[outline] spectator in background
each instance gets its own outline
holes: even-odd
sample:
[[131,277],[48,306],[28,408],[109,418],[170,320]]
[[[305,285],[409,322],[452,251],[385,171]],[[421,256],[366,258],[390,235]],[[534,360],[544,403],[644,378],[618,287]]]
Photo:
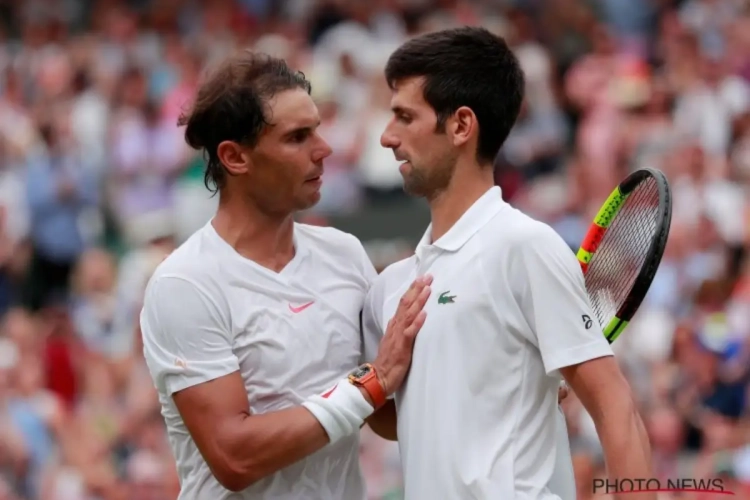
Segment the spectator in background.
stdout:
[[591,37],[593,42],[593,51],[574,63],[565,78],[565,90],[567,97],[581,116],[576,138],[578,167],[582,172],[580,179],[586,182],[590,194],[598,199],[606,195],[619,180],[622,117],[620,108],[615,101],[616,94],[612,92],[621,59],[616,43],[607,26],[597,24],[592,27]]
[[727,60],[723,56],[700,52],[698,79],[677,99],[675,114],[675,123],[681,133],[698,141],[704,152],[712,158],[714,164],[727,153],[731,143],[734,120],[750,108],[750,85],[740,77],[730,73]]
[[0,206],[0,317],[2,317],[12,304],[14,293],[10,265],[14,248],[7,231],[6,227],[7,213],[4,207]]
[[[155,230],[147,235],[148,242],[140,247],[131,249],[122,256],[118,268],[114,295],[115,301],[110,336],[107,342],[106,357],[116,371],[118,387],[127,381],[131,384],[138,380],[147,385],[151,379],[146,368],[142,352],[139,317],[146,285],[154,270],[175,247],[175,239],[169,231],[160,232],[166,228],[152,228]],[[148,385],[153,390],[153,383]]]
[[314,95],[321,119],[319,132],[326,140],[334,152],[326,159],[320,202],[313,208],[313,212],[326,214],[335,213],[350,213],[360,206],[362,195],[356,168],[362,154],[363,140],[363,127],[355,116],[342,113],[341,106],[334,95],[333,90],[329,89],[320,94]]
[[698,35],[699,43],[702,51],[717,54],[726,50],[726,36],[725,28],[740,12],[742,2],[737,0],[686,0],[679,9],[679,16],[683,24]]
[[39,132],[43,142],[43,150],[30,160],[27,170],[26,184],[31,213],[31,234],[32,254],[25,292],[27,305],[33,310],[37,310],[51,301],[65,300],[70,275],[76,262],[88,244],[83,221],[88,211],[97,209],[100,196],[98,178],[94,169],[87,162],[83,153],[72,140],[66,118],[58,114],[40,124]]
[[89,72],[80,70],[75,73],[72,85],[73,96],[71,100],[70,119],[70,126],[75,141],[86,154],[90,162],[100,176],[104,174],[107,157],[107,125],[110,114],[110,109],[102,90],[96,84]]
[[19,353],[15,344],[8,339],[0,338],[0,499],[4,495],[8,496],[13,489],[20,490],[24,485],[15,485],[26,476],[29,457],[29,449],[13,419],[12,414],[9,410],[8,403],[11,396],[11,383],[10,379],[12,371],[17,367],[19,360]]
[[175,123],[163,120],[160,108],[155,102],[149,100],[146,79],[141,69],[131,68],[126,71],[118,92],[118,101],[114,117],[111,158],[113,202],[112,206],[116,219],[128,245],[136,247],[147,242],[144,232],[150,231],[153,226],[174,226],[175,220],[173,193],[177,177],[185,167],[189,158]]
[[390,109],[390,90],[381,75],[372,75],[372,93],[369,107],[365,112],[366,117],[361,126],[363,130],[363,146],[362,155],[359,160],[359,171],[365,192],[371,200],[379,200],[402,196],[402,179],[398,169],[399,163],[391,151],[382,147],[380,143],[380,136],[393,115]]
[[533,107],[524,99],[517,122],[503,147],[501,154],[509,164],[519,170],[526,179],[532,179],[538,176],[555,172],[561,167],[563,148],[566,142],[566,124],[561,113],[555,107]]
[[29,227],[29,214],[23,158],[22,146],[14,143],[8,135],[0,133],[0,207],[3,212],[3,233],[13,247],[21,243],[28,237]]
[[[80,257],[73,274],[70,288],[71,292],[71,311],[76,331],[89,353],[107,358],[119,355],[130,347],[130,338],[122,339],[114,333],[114,322],[116,303],[115,289],[116,277],[116,269],[114,260],[111,254],[101,249],[89,249]],[[128,348],[122,348],[123,341]]]

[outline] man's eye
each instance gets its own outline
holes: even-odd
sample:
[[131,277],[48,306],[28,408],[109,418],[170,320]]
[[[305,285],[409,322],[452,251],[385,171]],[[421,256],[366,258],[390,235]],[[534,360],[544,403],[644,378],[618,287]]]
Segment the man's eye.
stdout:
[[305,141],[305,140],[308,136],[309,135],[307,131],[299,131],[294,133],[291,137],[291,141],[295,143],[300,143]]
[[407,124],[411,122],[411,117],[408,115],[402,114],[398,114],[397,116],[397,120],[403,123],[405,123]]

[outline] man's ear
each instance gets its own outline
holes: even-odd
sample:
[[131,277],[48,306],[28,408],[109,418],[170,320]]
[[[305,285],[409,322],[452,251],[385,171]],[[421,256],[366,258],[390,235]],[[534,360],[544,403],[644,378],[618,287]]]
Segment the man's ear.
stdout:
[[469,142],[478,130],[478,122],[475,113],[469,107],[463,106],[455,111],[453,115],[449,120],[448,131],[451,135],[455,146],[460,146]]
[[217,155],[222,164],[230,175],[238,175],[246,173],[250,166],[250,159],[245,147],[233,141],[222,141],[217,148]]

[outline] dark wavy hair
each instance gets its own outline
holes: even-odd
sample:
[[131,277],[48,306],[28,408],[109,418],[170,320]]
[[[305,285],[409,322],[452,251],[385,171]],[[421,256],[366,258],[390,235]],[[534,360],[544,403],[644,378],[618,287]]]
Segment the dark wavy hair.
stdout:
[[233,141],[244,145],[255,146],[265,126],[269,123],[266,114],[266,104],[276,93],[299,88],[311,93],[311,85],[303,73],[290,68],[284,60],[263,54],[244,50],[222,62],[201,85],[191,109],[179,117],[178,126],[186,126],[184,137],[189,146],[203,152],[206,162],[204,182],[208,190],[215,194],[225,185],[227,173],[217,154],[218,145],[224,141]]
[[481,163],[493,162],[511,130],[519,114],[524,95],[525,85],[524,74],[516,57],[503,39],[480,27],[463,27],[424,34],[408,41],[390,56],[385,69],[385,78],[392,89],[399,81],[414,77],[424,77],[423,93],[424,99],[434,110],[438,119],[438,131],[442,130],[446,121],[459,107],[466,106],[474,112],[479,123],[477,157]]

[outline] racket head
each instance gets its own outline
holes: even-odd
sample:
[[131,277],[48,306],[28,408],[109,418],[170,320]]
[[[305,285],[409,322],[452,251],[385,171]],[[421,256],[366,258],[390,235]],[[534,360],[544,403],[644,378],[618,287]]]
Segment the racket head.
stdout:
[[[596,215],[577,253],[594,311],[610,344],[622,333],[637,311],[650,288],[664,253],[671,225],[672,211],[671,191],[665,175],[659,170],[647,168],[635,171],[626,178],[613,190]],[[631,242],[631,247],[638,246],[637,269],[625,277],[622,267],[626,265],[621,257],[625,250],[617,254],[615,244]],[[607,302],[598,295],[605,292],[603,284],[608,272],[615,278],[621,278],[620,289],[605,311],[600,302]],[[647,215],[638,220],[631,216],[636,209]]]

